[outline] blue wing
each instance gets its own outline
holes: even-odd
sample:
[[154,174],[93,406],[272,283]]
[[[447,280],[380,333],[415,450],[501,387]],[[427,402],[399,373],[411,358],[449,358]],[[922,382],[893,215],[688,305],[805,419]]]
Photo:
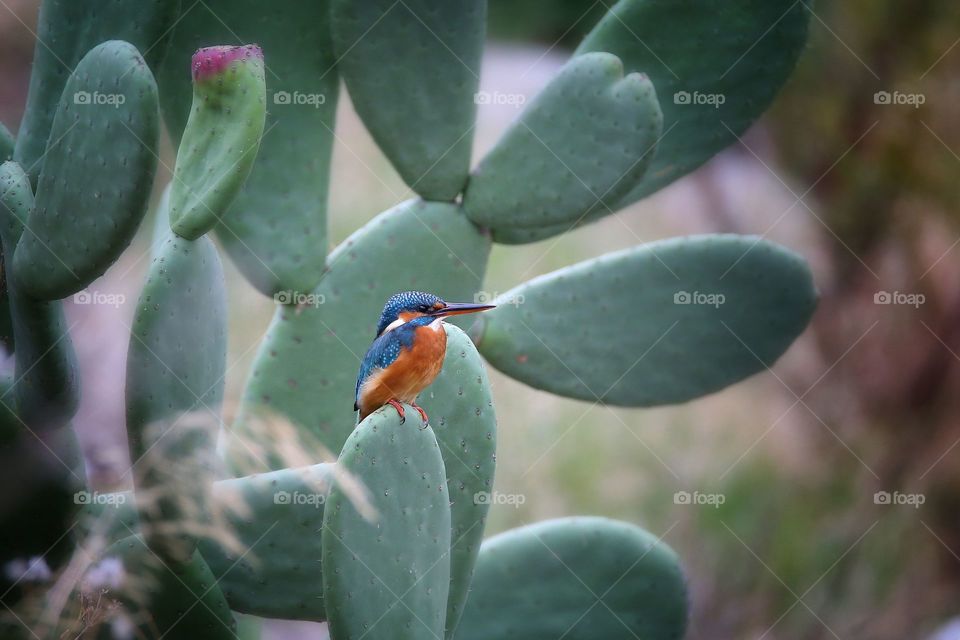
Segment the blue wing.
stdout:
[[361,364],[356,385],[354,410],[359,410],[359,397],[360,389],[364,381],[376,370],[386,368],[395,361],[404,347],[409,347],[412,342],[413,335],[412,331],[405,330],[406,324],[378,337],[372,344]]

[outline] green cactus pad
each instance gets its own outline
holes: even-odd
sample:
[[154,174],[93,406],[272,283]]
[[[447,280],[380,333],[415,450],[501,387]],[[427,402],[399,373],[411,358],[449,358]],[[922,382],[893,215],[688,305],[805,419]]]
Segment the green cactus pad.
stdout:
[[263,136],[252,171],[217,231],[218,240],[251,284],[268,296],[283,290],[307,292],[314,288],[323,273],[327,248],[326,209],[334,125],[339,83],[329,31],[329,3],[282,0],[266,3],[259,0],[207,0],[186,10],[174,30],[170,53],[158,73],[164,117],[173,138],[179,140],[187,121],[192,101],[191,54],[198,48],[216,45],[258,43],[266,53],[265,68],[268,111]]
[[465,186],[469,169],[486,15],[486,0],[410,0],[398,3],[388,0],[333,0],[332,5],[333,40],[339,57],[338,65],[355,107],[376,142],[409,187],[427,200],[452,201]]
[[[17,346],[14,391],[2,401],[9,406],[15,404],[21,420],[32,428],[49,428],[63,426],[75,413],[79,400],[79,381],[75,354],[60,301],[38,301],[25,294],[16,278],[7,278],[7,286],[14,339]],[[22,235],[24,222],[29,219],[35,205],[28,176],[16,162],[9,161],[0,166],[0,234],[7,273]]]
[[15,145],[14,137],[3,123],[0,123],[0,162],[5,162],[11,159]]
[[[360,362],[374,338],[378,317],[387,299],[396,292],[414,289],[429,291],[451,301],[471,301],[480,285],[491,243],[452,204],[408,201],[382,214],[342,243],[330,256],[327,274],[310,296],[298,298],[299,292],[286,292],[281,302],[303,303],[299,307],[292,304],[279,306],[256,358],[244,394],[240,416],[231,431],[260,443],[269,435],[256,433],[257,416],[280,414],[317,439],[330,451],[338,452],[357,422],[353,406],[356,378]],[[257,461],[237,462],[245,457],[245,448],[233,443],[228,458],[243,474],[260,469]],[[276,469],[286,465],[281,459],[270,462]],[[411,270],[404,265],[416,259],[417,269]]]
[[[12,353],[15,348],[9,297],[6,285],[0,289],[0,342],[8,353]],[[12,156],[14,145],[14,140],[8,129],[0,122],[0,162],[8,162]],[[6,263],[0,250],[0,261]],[[5,265],[3,273],[8,273]],[[0,184],[0,189],[4,188]]]
[[213,492],[212,511],[227,518],[227,534],[236,538],[240,549],[231,548],[215,538],[204,538],[199,541],[200,551],[209,564],[232,609],[257,616],[320,621],[325,619],[321,574],[321,532],[326,495],[334,477],[333,465],[326,463],[303,468],[285,469],[264,474],[215,482]]
[[111,565],[119,560],[122,569],[119,588],[107,588],[106,595],[121,602],[132,619],[139,622],[140,637],[227,639],[236,639],[236,623],[212,572],[199,553],[195,552],[188,561],[182,564],[171,564],[163,561],[150,550],[139,536],[130,536],[112,545],[102,554],[101,559],[87,574],[90,587],[97,587],[97,575],[116,575],[117,571]]
[[[765,111],[794,68],[806,42],[810,13],[805,3],[786,0],[620,0],[585,39],[576,54],[605,50],[620,57],[629,71],[644,71],[657,87],[666,134],[646,178],[621,200],[621,207],[649,195],[693,170],[731,143]],[[707,97],[723,95],[723,103],[711,102]]]
[[[219,411],[223,393],[226,358],[226,303],[222,268],[212,241],[204,237],[192,242],[171,234],[159,255],[155,257],[139,300],[133,323],[127,359],[126,405],[128,438],[134,463],[138,505],[143,523],[153,523],[158,532],[178,521],[186,534],[201,518],[212,478],[213,436],[220,424]],[[150,548],[168,558],[183,558],[184,553],[192,552],[194,537],[149,534],[147,540]]]
[[601,209],[605,213],[642,178],[653,155],[661,133],[662,119],[654,87],[646,77],[637,73],[624,76],[622,63],[615,56],[604,53],[593,53],[573,58],[522,114],[475,170],[464,200],[464,210],[475,223],[495,229],[565,224],[569,227],[593,210]]
[[255,44],[242,47],[210,47],[198,50],[193,57],[194,92],[192,109],[180,143],[173,179],[169,214],[172,230],[184,238],[195,239],[213,228],[223,217],[250,173],[263,132],[266,110],[266,103],[263,53]]
[[[148,66],[155,69],[166,54],[170,30],[180,6],[180,0],[111,0],[108,9],[101,0],[44,0],[41,4],[33,64],[26,107],[17,138],[15,158],[29,174],[33,185],[37,185],[55,116],[67,79],[79,62],[91,49],[108,40],[125,40],[142,52]],[[90,134],[90,127],[79,126],[84,136]],[[57,141],[57,135],[53,133],[52,140]]]
[[442,638],[449,590],[451,518],[443,460],[432,428],[423,425],[418,414],[408,406],[406,420],[403,424],[394,408],[387,406],[374,412],[357,427],[345,444],[337,463],[364,484],[375,513],[372,518],[365,517],[341,486],[334,486],[327,500],[322,537],[324,594],[331,636],[340,640],[358,640],[363,637],[407,639]]
[[141,533],[148,547],[167,562],[186,563],[197,547],[197,539],[209,534],[211,495],[216,469],[215,442],[219,425],[214,416],[193,417],[185,415],[153,423],[139,439],[146,449],[134,466],[135,501]]
[[[806,43],[810,13],[804,3],[790,0],[620,0],[598,24],[577,50],[577,54],[600,51],[618,55],[628,72],[644,72],[656,87],[662,113],[664,134],[650,168],[637,185],[610,208],[615,211],[653,193],[702,165],[718,152],[732,143],[766,110],[791,73]],[[569,223],[534,229],[501,229],[493,234],[497,242],[512,244],[539,241],[570,230]],[[586,224],[611,212],[605,209],[595,209],[580,222]]]
[[214,244],[207,238],[189,241],[170,234],[151,266],[139,300],[133,322],[127,361],[126,404],[128,435],[135,460],[142,455],[144,430],[151,424],[177,418],[184,413],[195,411],[218,419],[222,396],[226,354],[226,299],[222,268]]
[[674,551],[650,533],[627,523],[596,517],[577,517],[548,521],[512,530],[487,540],[482,547],[471,592],[457,638],[461,640],[552,640],[559,638],[574,640],[679,640],[685,633],[688,604],[685,580]]
[[[198,538],[198,547],[226,597],[232,610],[258,616],[319,621],[326,620],[321,579],[321,530],[326,494],[334,479],[335,470],[331,463],[323,463],[307,467],[284,469],[269,473],[217,481],[213,485],[209,510],[210,520],[215,526],[211,535]],[[97,521],[102,525],[106,539],[112,541],[126,537],[139,526],[132,492],[107,494],[97,503],[83,509],[90,522]]]
[[162,251],[171,232],[169,221],[169,210],[170,196],[172,184],[168,183],[161,193],[160,197],[155,204],[153,208],[153,218],[150,237],[150,245],[151,249],[150,256],[152,260]]
[[620,406],[650,406],[683,402],[718,390],[769,367],[805,328],[816,305],[817,295],[808,266],[797,254],[754,236],[712,235],[660,241],[598,258],[537,278],[503,295],[504,303],[481,316],[482,331],[477,339],[478,349],[491,364],[507,374],[534,387],[570,397]]
[[3,252],[7,262],[11,262],[16,247],[20,240],[24,226],[27,222],[35,204],[32,190],[28,177],[19,164],[13,161],[5,161],[0,166],[0,241],[3,245]]
[[446,638],[452,638],[463,610],[485,526],[496,463],[496,420],[489,381],[482,361],[470,338],[458,327],[446,323],[447,343],[446,355],[441,373],[431,386],[424,390],[418,401],[427,413],[438,440],[446,472],[452,522],[450,588],[446,619]]
[[24,292],[41,299],[61,298],[81,290],[105,271],[128,246],[146,211],[157,163],[156,148],[159,132],[157,89],[149,69],[136,49],[128,43],[110,40],[87,53],[68,80],[51,131],[51,140],[38,184],[36,205],[14,259],[14,275]]

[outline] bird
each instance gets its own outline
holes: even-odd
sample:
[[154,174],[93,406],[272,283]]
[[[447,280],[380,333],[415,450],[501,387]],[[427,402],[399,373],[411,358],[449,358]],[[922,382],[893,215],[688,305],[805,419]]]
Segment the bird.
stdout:
[[419,291],[407,291],[392,295],[384,306],[377,326],[375,338],[361,363],[356,385],[354,410],[359,411],[358,424],[376,410],[388,404],[395,408],[403,424],[406,418],[403,403],[409,404],[422,416],[424,428],[429,424],[427,413],[415,403],[419,393],[431,384],[441,371],[446,349],[446,333],[443,326],[443,319],[451,316],[486,311],[496,305],[446,302],[436,295]]

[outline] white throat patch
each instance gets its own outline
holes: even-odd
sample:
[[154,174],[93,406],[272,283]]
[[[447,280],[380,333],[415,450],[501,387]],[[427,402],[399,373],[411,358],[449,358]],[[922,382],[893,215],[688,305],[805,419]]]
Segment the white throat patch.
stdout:
[[398,317],[397,319],[392,322],[385,328],[383,332],[384,334],[406,323],[402,318]]
[[[398,318],[385,327],[383,332],[384,334],[406,323],[402,318]],[[437,318],[431,322],[428,326],[435,331],[443,331],[443,322],[442,318]]]

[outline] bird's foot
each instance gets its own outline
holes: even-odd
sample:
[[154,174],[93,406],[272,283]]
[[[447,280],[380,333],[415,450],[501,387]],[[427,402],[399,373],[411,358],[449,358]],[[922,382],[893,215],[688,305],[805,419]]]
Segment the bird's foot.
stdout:
[[405,423],[405,411],[401,403],[394,399],[390,399],[387,403],[395,408],[400,418],[401,425]]
[[423,421],[423,426],[419,429],[423,430],[430,426],[429,423],[429,419],[424,409],[419,406],[415,403],[413,403],[412,406],[420,415]]

